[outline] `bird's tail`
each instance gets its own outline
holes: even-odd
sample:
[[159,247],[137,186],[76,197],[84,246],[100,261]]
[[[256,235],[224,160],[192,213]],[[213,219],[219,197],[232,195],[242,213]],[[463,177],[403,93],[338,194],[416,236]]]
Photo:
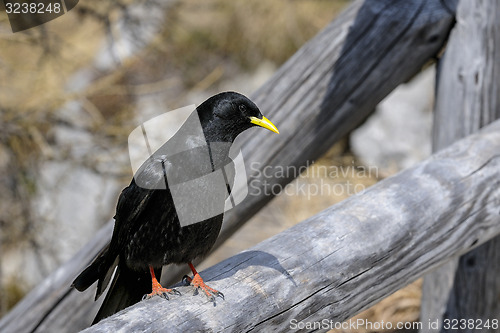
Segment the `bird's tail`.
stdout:
[[[119,262],[119,257],[111,258],[108,254],[108,247],[106,247],[96,258],[74,281],[72,286],[80,291],[84,291],[96,281],[98,281],[97,290],[95,299],[97,300],[106,288],[112,276],[113,280],[104,300],[92,324],[94,324],[107,317],[123,309],[140,301],[144,295],[151,291],[151,278],[147,270],[141,271],[135,271],[130,269],[124,264]],[[155,271],[155,275],[159,279],[161,275],[161,269]],[[110,263],[111,259],[114,262]]]
[[[113,280],[104,300],[92,324],[94,324],[107,317],[112,315],[125,308],[141,301],[144,295],[151,292],[151,278],[147,270],[141,271],[135,271],[130,269],[125,265],[118,264]],[[159,280],[161,273],[161,269],[155,270],[155,274]]]
[[114,270],[118,263],[118,257],[111,258],[109,251],[109,243],[96,257],[90,265],[73,281],[72,286],[78,290],[83,291],[90,287],[94,282],[98,281],[97,293],[95,299],[97,300],[108,284],[112,276]]

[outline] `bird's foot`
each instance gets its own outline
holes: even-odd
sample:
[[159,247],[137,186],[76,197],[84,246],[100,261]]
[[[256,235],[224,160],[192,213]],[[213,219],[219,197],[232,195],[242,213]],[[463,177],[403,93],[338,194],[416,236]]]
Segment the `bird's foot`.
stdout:
[[224,294],[210,287],[206,284],[198,273],[196,273],[191,279],[188,275],[184,276],[183,280],[187,282],[194,287],[195,287],[195,291],[194,295],[198,294],[198,290],[200,289],[204,292],[207,297],[209,301],[213,302],[215,305],[215,297],[221,297],[224,301]]
[[153,284],[152,288],[152,292],[149,294],[144,295],[142,299],[145,300],[145,299],[149,299],[157,295],[165,299],[169,300],[169,294],[172,295],[181,295],[181,293],[175,289],[170,289],[162,287],[161,284],[156,281]]

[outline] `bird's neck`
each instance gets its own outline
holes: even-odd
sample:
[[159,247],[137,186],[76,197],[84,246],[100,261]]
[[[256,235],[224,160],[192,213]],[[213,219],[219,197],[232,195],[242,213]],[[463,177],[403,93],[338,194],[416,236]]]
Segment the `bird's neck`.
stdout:
[[238,133],[234,133],[234,129],[226,125],[216,121],[203,125],[203,131],[205,138],[207,142],[224,142],[230,145],[233,143]]
[[207,145],[210,157],[210,161],[212,165],[212,169],[214,170],[222,168],[230,161],[229,152],[232,142],[213,142],[207,141]]

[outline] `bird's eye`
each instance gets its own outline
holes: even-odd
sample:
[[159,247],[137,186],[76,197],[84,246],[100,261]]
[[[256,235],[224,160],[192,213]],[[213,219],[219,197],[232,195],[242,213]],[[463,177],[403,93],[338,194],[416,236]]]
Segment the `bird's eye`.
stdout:
[[240,106],[239,104],[239,109],[241,112],[245,112],[246,110],[246,109],[245,105],[241,104]]

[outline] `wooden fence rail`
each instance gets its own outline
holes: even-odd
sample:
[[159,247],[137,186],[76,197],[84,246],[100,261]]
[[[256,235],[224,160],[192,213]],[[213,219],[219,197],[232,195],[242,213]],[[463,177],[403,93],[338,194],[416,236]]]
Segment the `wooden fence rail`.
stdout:
[[226,331],[231,332],[289,331],[293,323],[319,322],[323,320],[344,321],[452,258],[462,254],[492,238],[500,233],[500,120],[480,132],[456,143],[416,166],[378,183],[361,194],[356,195],[277,235],[251,248],[208,269],[202,274],[214,288],[224,291],[225,299],[218,301],[215,307],[202,295],[192,296],[192,287],[178,287],[183,295],[167,301],[159,297],[139,303],[89,328],[84,332],[137,332],[141,331],[188,332]]
[[[249,163],[256,163],[263,167],[287,166],[300,167],[317,158],[339,139],[343,137],[362,122],[375,108],[378,103],[397,86],[419,72],[423,65],[435,57],[442,48],[453,25],[456,0],[401,1],[375,0],[366,1],[358,0],[284,64],[268,82],[252,96],[263,112],[279,126],[281,135],[272,136],[263,134],[258,136],[246,136],[241,148],[249,171]],[[31,332],[50,332],[73,331],[87,327],[100,304],[93,302],[92,289],[85,293],[78,293],[68,288],[72,280],[109,239],[111,226],[103,231],[69,262],[56,271],[31,293],[0,321],[0,331]],[[216,246],[229,237],[273,197],[251,193],[245,201],[226,214],[222,232]],[[174,266],[169,268],[170,274],[162,276],[162,280],[168,284],[182,276],[183,272]],[[277,184],[283,186],[293,179],[289,177],[265,179],[270,186]],[[248,175],[249,182],[259,180],[259,171]],[[266,145],[266,150],[255,149]]]

